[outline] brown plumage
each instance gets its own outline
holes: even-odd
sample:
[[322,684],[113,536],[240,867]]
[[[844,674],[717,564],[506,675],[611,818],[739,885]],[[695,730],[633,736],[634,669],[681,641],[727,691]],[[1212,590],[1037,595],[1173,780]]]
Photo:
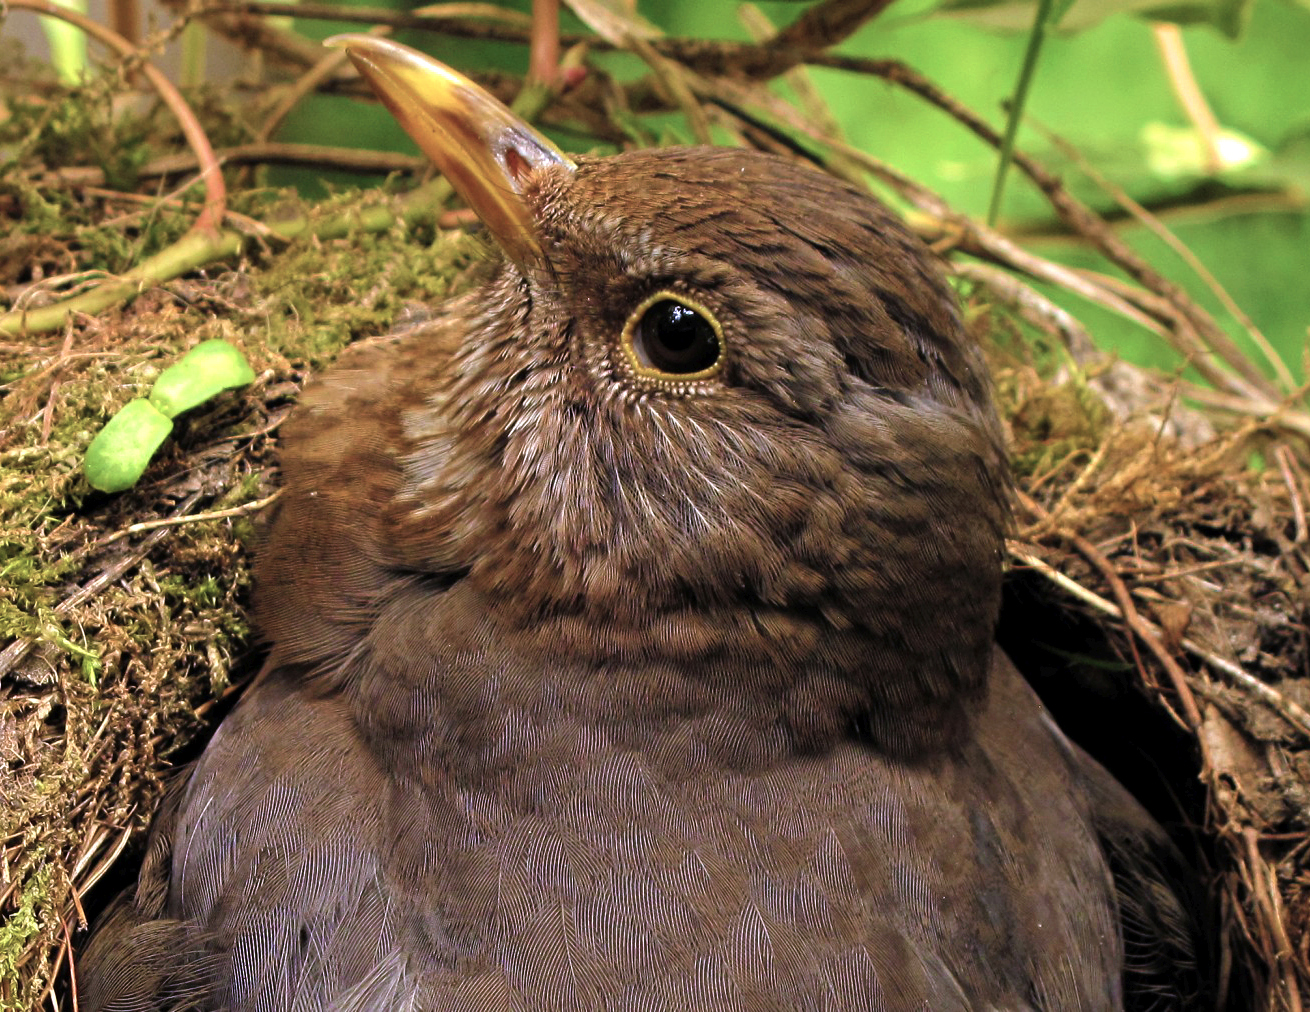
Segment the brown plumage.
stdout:
[[1102,770],[1065,740],[993,643],[1010,488],[984,365],[929,254],[889,212],[862,193],[792,162],[747,151],[700,148],[581,160],[505,159],[520,218],[491,227],[508,251],[478,288],[411,330],[352,350],[310,390],[283,434],[284,493],[259,563],[256,620],[273,648],[264,670],[161,815],[138,893],[111,916],[82,963],[83,1007],[107,1009],[1121,1009],[1125,957],[1120,911],[1131,909],[1139,1007],[1182,1008],[1188,968],[1188,922],[1151,862],[1168,849],[1158,828]]

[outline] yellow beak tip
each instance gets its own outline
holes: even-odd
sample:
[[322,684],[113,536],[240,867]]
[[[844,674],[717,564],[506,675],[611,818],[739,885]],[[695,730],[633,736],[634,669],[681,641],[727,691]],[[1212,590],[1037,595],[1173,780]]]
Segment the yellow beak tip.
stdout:
[[535,213],[521,193],[523,175],[530,169],[558,167],[571,171],[577,166],[550,141],[469,78],[418,51],[377,35],[341,34],[325,39],[325,46],[344,50],[359,72],[401,124],[481,218],[510,259],[522,265],[543,260]]

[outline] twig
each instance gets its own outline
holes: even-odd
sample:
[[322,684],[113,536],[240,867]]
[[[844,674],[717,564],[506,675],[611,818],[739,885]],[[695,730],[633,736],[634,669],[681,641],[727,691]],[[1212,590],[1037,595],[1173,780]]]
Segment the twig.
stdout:
[[[1179,643],[1184,649],[1257,696],[1281,714],[1294,727],[1310,737],[1310,713],[1263,682],[1249,674],[1239,666],[1188,638],[1181,638]],[[1094,607],[1127,623],[1123,609],[1075,584],[1029,552],[1014,548],[1011,553]],[[1105,569],[1110,565],[1100,550],[1088,544],[1076,545],[1077,535],[1057,532],[1075,545],[1105,575]],[[1185,574],[1226,567],[1236,560],[1220,560],[1215,562],[1145,578],[1152,582],[1166,578],[1173,579]],[[1050,516],[1027,497],[1021,495],[1021,500],[1037,517]],[[1158,637],[1160,632],[1152,623],[1137,616],[1139,627]]]
[[1294,409],[1292,405],[1310,394],[1310,384],[1304,384],[1280,400],[1253,399],[1195,385],[1182,380],[1185,396],[1208,407],[1246,417],[1252,421],[1268,427],[1280,426],[1310,441],[1310,413]]
[[866,23],[883,12],[894,0],[825,0],[809,8],[774,38],[761,47],[764,51],[779,54],[777,61],[766,73],[757,73],[751,76],[771,78],[842,42]]
[[110,24],[111,29],[121,35],[133,45],[140,45],[140,8],[137,0],[112,0],[109,4]]
[[[1060,287],[1121,316],[1156,334],[1163,335],[1166,330],[1156,319],[1133,304],[1127,293],[1114,292],[1099,278],[1038,256],[985,225],[950,210],[935,197],[918,205],[931,213],[947,215],[942,220],[949,223],[950,234],[957,237],[957,246],[964,251],[978,255],[1020,271],[1034,278]],[[1220,379],[1224,374],[1212,368],[1210,372]],[[1198,370],[1206,374],[1203,364]]]
[[1109,290],[1115,291],[1164,325],[1163,333],[1187,362],[1218,388],[1222,388],[1253,401],[1266,401],[1280,392],[1265,380],[1255,385],[1246,376],[1222,368],[1227,364],[1219,353],[1206,344],[1191,318],[1171,299],[1104,272],[1076,268],[1077,273]]
[[[269,141],[282,123],[300,101],[313,92],[343,69],[349,60],[349,54],[343,49],[326,50],[321,60],[297,79],[286,91],[261,125],[255,136],[256,143],[264,143]],[[368,34],[379,35],[390,33],[390,28],[371,28]]]
[[[268,142],[286,117],[303,98],[334,78],[355,76],[353,71],[347,68],[349,57],[345,50],[336,49],[327,52],[294,82],[262,124],[256,135],[256,141]],[[510,13],[489,4],[469,3],[439,3],[419,8],[412,13],[419,16],[448,17],[481,16],[494,19],[499,14]],[[391,35],[392,27],[385,25],[373,25],[366,34],[381,36]]]
[[[1094,242],[1098,249],[1138,283],[1167,300],[1182,318],[1186,319],[1224,363],[1254,388],[1271,399],[1277,395],[1267,380],[1214,320],[1177,285],[1163,276],[1133,250],[1094,212],[1076,199],[1064,188],[1059,179],[1026,154],[1015,150],[1014,163],[1032,180],[1067,226]],[[1000,136],[974,113],[911,68],[897,61],[873,60],[824,52],[807,61],[812,64],[879,76],[917,95],[946,112],[988,144],[996,147],[1001,141]]]
[[[948,232],[961,247],[1060,286],[1124,316],[1161,335],[1174,334],[1181,349],[1186,349],[1191,363],[1209,382],[1239,395],[1231,403],[1242,404],[1248,413],[1262,415],[1299,433],[1310,435],[1310,416],[1278,406],[1278,396],[1263,378],[1255,385],[1246,378],[1247,369],[1235,374],[1220,368],[1213,359],[1218,353],[1202,345],[1189,308],[1207,319],[1203,311],[1170,283],[1161,282],[1178,292],[1178,299],[1130,286],[1116,278],[1077,271],[1036,256],[982,224],[950,210],[938,195],[911,181],[865,153],[819,133],[812,125],[801,120],[795,109],[768,93],[748,93],[732,82],[689,77],[693,90],[727,106],[736,103],[762,105],[792,128],[846,155],[899,191],[903,197],[949,224]],[[1288,404],[1303,395],[1297,392],[1285,400]],[[1249,367],[1250,363],[1237,352],[1237,357]]]
[[708,117],[685,78],[680,67],[657,52],[649,41],[633,37],[628,40],[630,48],[646,62],[672,102],[684,113],[697,143],[708,145],[713,143]]
[[[1310,713],[1263,682],[1249,674],[1238,665],[1223,658],[1189,638],[1179,640],[1179,645],[1215,670],[1251,692],[1276,711],[1293,727],[1310,737]],[[1037,573],[1076,599],[1107,616],[1121,622],[1127,622],[1122,608],[1064,574],[1030,551],[1012,543],[1008,549],[1011,557]],[[1152,623],[1139,617],[1140,625],[1158,637],[1162,632]]]
[[[659,53],[701,73],[750,81],[767,80],[835,46],[890,5],[891,0],[827,0],[810,8],[780,34],[762,44],[754,44],[670,37],[651,41]],[[479,5],[499,13],[493,20],[489,13],[475,17],[407,13],[385,8],[349,6],[309,1],[296,4],[296,18],[388,26],[394,29],[416,29],[459,38],[488,39],[529,45],[532,36],[531,19],[521,14],[489,5]],[[251,33],[257,28],[251,15],[285,16],[286,8],[275,0],[212,0],[200,7],[200,15],[208,22],[216,16],[244,16],[245,25],[226,24],[223,29],[229,34]],[[588,43],[599,49],[620,49],[618,43],[588,35],[560,34],[561,49]],[[318,62],[278,39],[281,54],[308,66]]]
[[985,287],[996,302],[1013,310],[1025,321],[1043,331],[1057,337],[1069,352],[1074,361],[1080,365],[1087,365],[1105,355],[1096,346],[1089,333],[1075,317],[1009,272],[990,264],[958,261],[950,264],[949,270],[957,276]]
[[1298,482],[1296,473],[1297,465],[1291,449],[1285,443],[1281,443],[1274,448],[1272,454],[1279,467],[1280,472],[1288,491],[1293,513],[1295,532],[1293,544],[1305,544],[1308,539],[1306,512],[1301,493],[1303,482]]
[[[1110,586],[1121,613],[1122,621],[1151,652],[1164,668],[1183,708],[1183,713],[1189,727],[1195,733],[1203,726],[1201,716],[1184,671],[1170,653],[1163,647],[1157,631],[1140,616],[1125,585],[1107,558],[1084,537],[1070,531],[1062,531],[1061,536],[1068,540],[1101,574]],[[1036,517],[1044,519],[1049,516],[1044,508],[1034,500],[1020,492],[1017,496],[1021,504]]]
[[1273,369],[1284,389],[1292,389],[1296,384],[1282,357],[1276,352],[1266,337],[1207,267],[1185,243],[1154,214],[1130,196],[1126,191],[1099,172],[1079,150],[1058,134],[1043,128],[1044,135],[1064,153],[1085,175],[1131,215],[1136,220],[1164,242],[1199,278],[1246,331]]
[[[265,17],[244,13],[225,13],[223,8],[216,9],[211,5],[201,5],[193,9],[195,14],[208,28],[226,37],[238,46],[258,52],[262,58],[273,58],[285,65],[302,69],[315,66],[322,58],[323,50],[322,45],[295,32],[274,27]],[[288,13],[286,4],[269,4],[268,16],[285,18]],[[162,0],[166,5],[176,9],[183,6],[182,0]],[[340,76],[345,77],[344,68]]]
[[1310,737],[1310,713],[1298,704],[1282,695],[1262,681],[1249,674],[1238,665],[1202,648],[1190,639],[1182,639],[1179,644],[1211,666],[1258,697],[1277,711],[1294,727]]
[[554,88],[558,80],[560,51],[559,0],[533,0],[531,32],[529,51],[528,81]]
[[[1111,310],[1163,336],[1174,332],[1182,343],[1196,331],[1185,313],[1164,297],[1114,281],[1121,294],[1110,290],[1111,282],[1040,258],[979,222],[952,211],[938,195],[913,182],[871,156],[822,133],[799,114],[795,108],[765,90],[751,90],[730,80],[704,78],[688,72],[688,83],[696,94],[732,109],[741,106],[762,108],[785,123],[788,127],[823,144],[849,158],[896,189],[906,199],[949,224],[949,233],[962,248],[1005,264],[1062,287]],[[1244,378],[1221,369],[1209,359],[1209,352],[1193,338],[1189,347],[1196,368],[1207,380],[1247,397],[1260,396]],[[1155,309],[1154,315],[1133,305],[1134,300]],[[893,69],[901,66],[884,60]],[[1023,160],[1016,153],[1016,164]]]
[[[844,134],[830,107],[820,91],[814,84],[808,69],[801,63],[781,75],[793,91],[800,109],[820,133],[834,141],[844,142]],[[773,23],[753,3],[743,3],[738,9],[738,18],[757,44],[763,44],[777,32]],[[826,167],[829,172],[858,186],[864,186],[863,174],[854,162],[836,149]]]
[[[362,7],[308,1],[304,3],[297,3],[294,12],[297,18],[385,26],[395,29],[417,29],[460,38],[525,43],[530,42],[532,21],[528,16],[489,4],[476,5],[484,10],[484,16],[474,18],[460,15],[406,13],[386,8]],[[287,16],[287,7],[276,0],[217,0],[200,6],[198,13],[205,18],[218,14],[236,14],[274,16]],[[572,45],[587,39],[577,36],[561,37],[561,44]],[[319,62],[316,55],[310,64]]]
[[1122,621],[1122,611],[1112,602],[1079,583],[1052,566],[1039,556],[1018,546],[1012,541],[1007,547],[1009,555],[1027,567],[1039,573],[1045,578],[1070,595],[1109,617]]
[[[1294,951],[1287,934],[1283,918],[1275,873],[1259,852],[1259,836],[1254,827],[1247,825],[1242,828],[1242,837],[1247,849],[1247,860],[1252,870],[1258,877],[1258,881],[1249,883],[1257,908],[1261,912],[1266,928],[1277,942],[1277,949],[1272,953],[1274,970],[1283,980],[1284,990],[1292,1012],[1301,1012],[1299,990],[1294,983],[1296,970],[1291,961]],[[1289,976],[1294,981],[1288,984]]]
[[[393,172],[419,173],[429,167],[430,163],[422,157],[390,152],[330,146],[280,142],[263,142],[218,149],[215,156],[221,165],[267,164],[301,165],[372,174],[385,174]],[[137,170],[138,178],[178,175],[196,171],[198,162],[193,154],[180,153],[152,159]],[[103,169],[87,166],[77,166],[51,170],[40,179],[43,183],[75,186],[100,186],[106,181]]]
[[264,498],[238,506],[216,511],[164,518],[132,524],[101,540],[98,545],[106,546],[122,539],[139,533],[209,521],[243,516],[260,511],[276,500],[281,493],[281,489]]
[[[126,848],[131,838],[131,829],[121,829],[113,843],[104,853],[100,853],[112,833],[101,823],[97,822],[84,840],[77,860],[70,872],[70,880],[80,882],[82,891],[91,889],[118,859]],[[85,927],[86,918],[83,912],[82,923]],[[93,858],[96,862],[91,867]]]
[[[150,212],[160,206],[184,207],[186,202],[175,196],[157,196],[109,190],[88,186],[81,191],[87,195],[99,197],[108,201],[119,201],[146,205]],[[277,238],[267,226],[255,219],[228,209],[225,213],[225,219],[236,228],[249,235],[270,238]],[[146,214],[148,211],[138,211],[121,215],[115,218],[106,219],[100,225],[120,225]]]

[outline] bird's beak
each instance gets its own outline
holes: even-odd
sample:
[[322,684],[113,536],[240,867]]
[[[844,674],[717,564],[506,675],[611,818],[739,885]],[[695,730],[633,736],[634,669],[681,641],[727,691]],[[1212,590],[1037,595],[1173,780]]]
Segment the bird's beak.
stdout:
[[325,44],[345,49],[357,69],[408,133],[486,225],[508,257],[523,266],[544,262],[537,223],[521,191],[529,170],[552,165],[572,170],[576,165],[551,142],[469,78],[422,53],[388,39],[358,34],[332,36]]

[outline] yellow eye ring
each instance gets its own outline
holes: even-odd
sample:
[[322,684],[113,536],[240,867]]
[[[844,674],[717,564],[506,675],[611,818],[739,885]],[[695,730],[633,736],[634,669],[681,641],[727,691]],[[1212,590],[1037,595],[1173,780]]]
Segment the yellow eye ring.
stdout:
[[628,317],[621,334],[621,345],[630,372],[640,378],[654,381],[663,386],[680,386],[714,378],[721,370],[725,344],[721,326],[712,312],[702,304],[680,292],[661,290],[641,302]]

